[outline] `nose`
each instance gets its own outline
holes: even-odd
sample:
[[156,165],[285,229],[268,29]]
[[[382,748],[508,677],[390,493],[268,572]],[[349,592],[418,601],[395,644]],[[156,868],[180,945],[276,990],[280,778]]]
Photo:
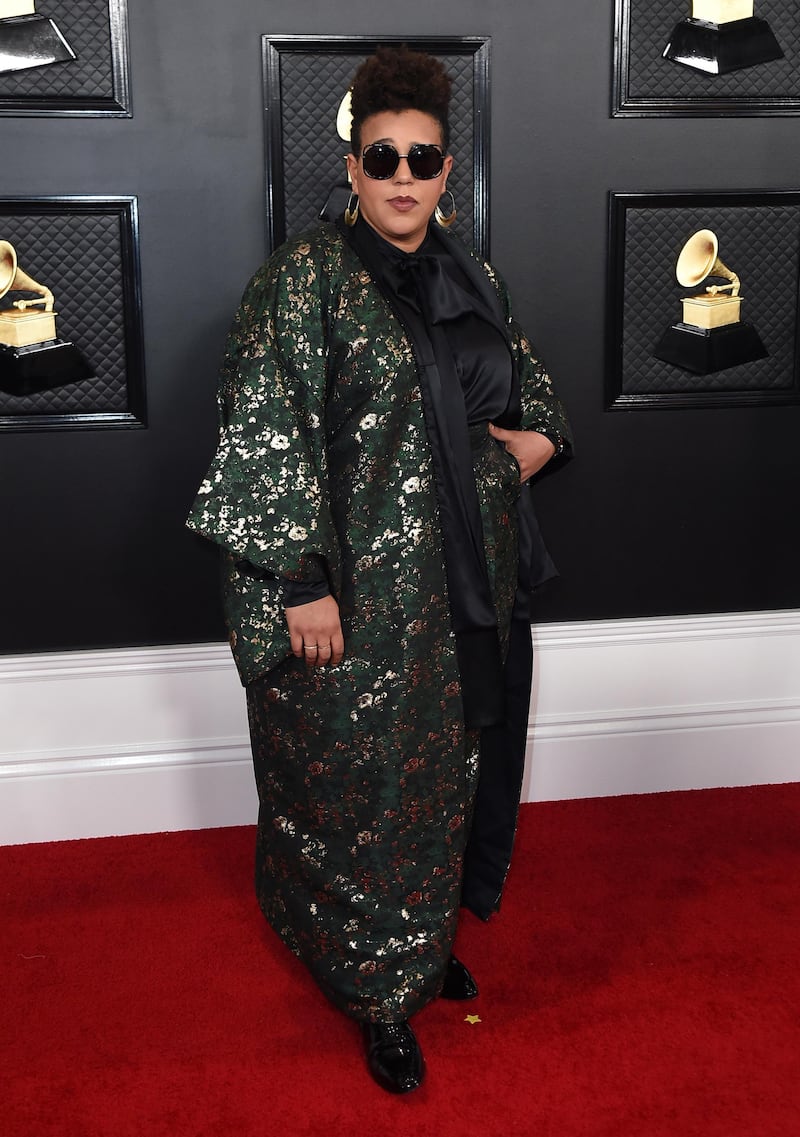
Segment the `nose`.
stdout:
[[407,156],[400,155],[399,163],[394,176],[394,181],[404,183],[414,180],[408,162]]

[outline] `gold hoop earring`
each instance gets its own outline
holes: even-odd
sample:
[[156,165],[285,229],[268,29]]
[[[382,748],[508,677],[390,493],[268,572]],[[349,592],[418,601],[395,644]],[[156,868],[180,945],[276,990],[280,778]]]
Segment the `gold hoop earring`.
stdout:
[[359,203],[357,194],[351,192],[346,206],[344,212],[344,220],[347,226],[352,227],[355,225],[359,214]]
[[457,211],[453,193],[449,190],[445,190],[442,196],[448,195],[451,203],[451,210],[447,215],[443,211],[438,203],[435,209],[434,214],[435,221],[443,228],[447,228],[453,224],[457,216]]

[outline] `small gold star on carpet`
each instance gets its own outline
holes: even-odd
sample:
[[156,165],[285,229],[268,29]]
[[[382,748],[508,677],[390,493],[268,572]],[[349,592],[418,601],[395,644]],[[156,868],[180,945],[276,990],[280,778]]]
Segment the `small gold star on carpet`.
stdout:
[[464,1020],[464,1021],[472,1025],[478,1024],[482,1021],[479,1015],[467,1015]]

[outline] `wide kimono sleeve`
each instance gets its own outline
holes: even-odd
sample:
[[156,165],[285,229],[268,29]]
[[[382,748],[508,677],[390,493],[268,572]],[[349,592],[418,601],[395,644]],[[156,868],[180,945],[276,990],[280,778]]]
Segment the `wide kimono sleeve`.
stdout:
[[566,458],[572,454],[572,435],[564,406],[555,391],[548,371],[528,337],[513,317],[509,292],[502,278],[494,267],[486,261],[476,258],[488,276],[495,290],[504,317],[509,344],[514,361],[520,388],[521,416],[517,429],[537,431],[546,434],[554,440],[560,439],[563,443],[562,453]]
[[326,329],[328,324],[329,292],[321,256],[310,242],[299,239],[279,250],[249,283],[229,335],[218,395],[219,446],[187,522],[192,530],[222,546],[225,556],[224,602],[231,644],[243,684],[259,677],[291,652],[282,603],[282,578],[304,581],[327,580],[334,594],[338,594],[340,566],[338,544],[328,502],[324,412],[328,357]]
[[512,318],[509,325],[511,348],[515,358],[521,393],[522,415],[519,429],[536,431],[546,434],[553,440],[561,439],[563,443],[563,453],[568,456],[572,451],[572,435],[563,404],[555,392],[549,373],[529,339]]

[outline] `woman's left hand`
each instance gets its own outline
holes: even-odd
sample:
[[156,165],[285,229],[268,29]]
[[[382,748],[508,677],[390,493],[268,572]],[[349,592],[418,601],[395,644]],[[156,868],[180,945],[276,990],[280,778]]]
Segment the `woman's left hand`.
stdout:
[[521,470],[521,481],[525,482],[540,470],[555,455],[555,447],[549,438],[535,431],[506,430],[489,423],[489,432],[495,439],[505,444],[507,450],[516,458]]

